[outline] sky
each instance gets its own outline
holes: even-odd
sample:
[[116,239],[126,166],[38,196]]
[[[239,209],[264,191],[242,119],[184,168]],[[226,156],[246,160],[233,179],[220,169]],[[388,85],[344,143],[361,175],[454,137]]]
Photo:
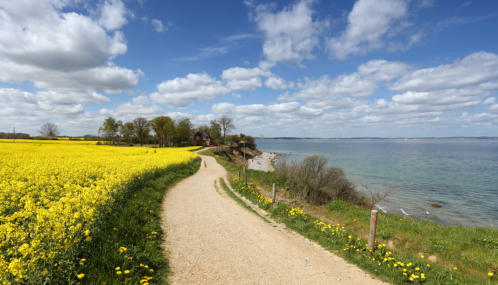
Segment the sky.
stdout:
[[130,121],[137,117],[152,118],[163,115],[176,119],[189,118],[195,126],[204,125],[223,116],[233,117],[237,133],[269,137],[399,137],[498,136],[498,1],[372,0],[342,1],[334,0],[260,1],[219,0],[215,1],[107,0],[92,1],[76,0],[0,0],[0,132],[16,131],[37,135],[41,125],[50,122],[57,124],[62,135],[77,136],[96,133],[103,121],[110,116],[123,121]]

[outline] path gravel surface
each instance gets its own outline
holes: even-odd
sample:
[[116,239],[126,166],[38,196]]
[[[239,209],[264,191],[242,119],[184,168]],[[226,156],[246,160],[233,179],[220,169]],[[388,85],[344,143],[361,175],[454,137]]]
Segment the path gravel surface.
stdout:
[[168,191],[163,203],[163,229],[166,234],[164,247],[173,272],[170,276],[170,283],[175,284],[387,284],[373,278],[357,267],[346,262],[339,257],[325,250],[318,245],[287,229],[266,222],[255,214],[240,206],[219,187],[215,187],[215,182],[226,175],[226,171],[214,158],[201,155],[202,161],[201,167],[197,173],[181,182]]

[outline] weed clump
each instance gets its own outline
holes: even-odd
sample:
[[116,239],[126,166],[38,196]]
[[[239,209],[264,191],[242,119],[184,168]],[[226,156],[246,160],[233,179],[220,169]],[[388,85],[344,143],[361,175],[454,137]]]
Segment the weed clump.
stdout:
[[302,162],[293,161],[289,163],[286,161],[280,161],[276,163],[276,175],[286,180],[290,192],[309,203],[317,205],[321,205],[326,204],[333,200],[339,199],[358,204],[364,204],[365,198],[363,194],[357,191],[354,183],[347,179],[342,169],[327,165],[328,161],[325,157],[317,155],[307,156]]

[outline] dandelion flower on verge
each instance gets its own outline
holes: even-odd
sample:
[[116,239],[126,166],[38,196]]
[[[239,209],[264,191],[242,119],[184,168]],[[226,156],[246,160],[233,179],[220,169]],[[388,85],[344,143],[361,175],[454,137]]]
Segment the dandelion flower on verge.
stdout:
[[121,275],[123,273],[121,271],[117,271],[116,273],[117,275]]
[[453,270],[457,270],[458,269],[455,265],[453,268]]
[[494,274],[493,272],[489,272],[488,275],[489,276],[491,277],[495,275]]
[[79,274],[77,276],[78,279],[81,279],[85,277],[85,274],[83,273]]
[[130,272],[130,270],[124,270],[124,274],[129,274]]

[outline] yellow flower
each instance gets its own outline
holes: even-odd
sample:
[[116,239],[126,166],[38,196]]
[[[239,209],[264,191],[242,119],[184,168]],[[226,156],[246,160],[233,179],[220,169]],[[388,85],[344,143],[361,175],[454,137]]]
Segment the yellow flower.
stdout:
[[91,232],[88,228],[87,230],[84,231],[84,235],[87,236],[89,236]]
[[83,273],[81,273],[76,276],[78,277],[76,278],[81,279],[85,277],[85,274]]
[[154,272],[154,269],[152,269],[148,270],[152,273]]
[[120,267],[116,267],[115,270],[118,271],[122,269]]
[[85,262],[86,260],[87,259],[84,258],[80,259],[80,262]]
[[492,272],[488,272],[488,276],[492,277],[493,275],[494,277],[494,273]]
[[423,259],[424,257],[424,255],[419,256]]
[[117,271],[116,273],[117,275],[121,275],[123,273],[121,271]]
[[426,265],[428,268],[432,266],[429,264]]
[[458,269],[455,265],[453,268],[453,270],[457,270]]
[[129,274],[130,272],[130,270],[124,270],[124,274]]
[[423,273],[421,273],[421,277],[420,275],[421,279],[425,279],[425,274]]

